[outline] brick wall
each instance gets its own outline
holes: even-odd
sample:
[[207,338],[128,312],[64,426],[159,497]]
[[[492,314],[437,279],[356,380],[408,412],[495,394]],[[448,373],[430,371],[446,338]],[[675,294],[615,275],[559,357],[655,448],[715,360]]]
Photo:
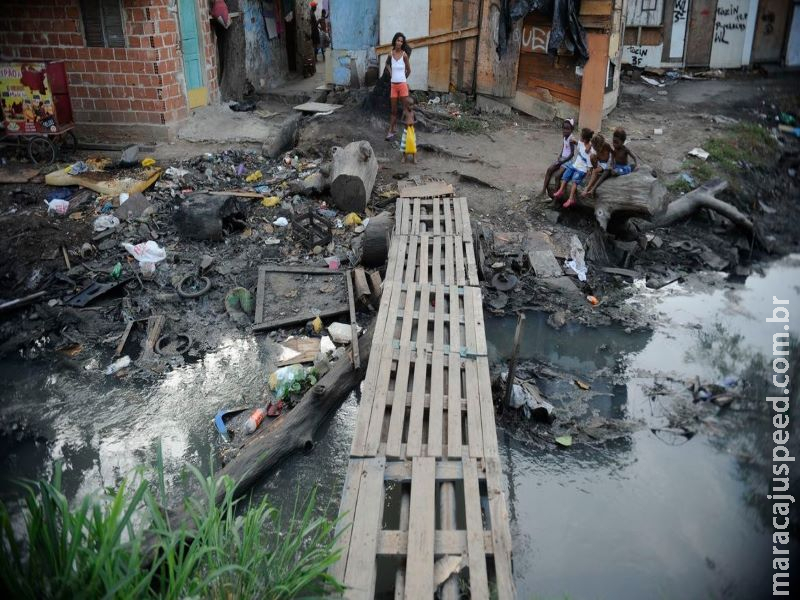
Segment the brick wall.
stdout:
[[[72,104],[76,122],[90,124],[168,126],[188,116],[176,0],[121,0],[124,13],[126,48],[86,47],[79,0],[3,0],[3,8],[0,12],[0,53],[3,57],[44,60],[62,59],[66,61]],[[195,0],[200,21],[209,97],[212,102],[218,99],[215,39],[209,25],[207,0]]]

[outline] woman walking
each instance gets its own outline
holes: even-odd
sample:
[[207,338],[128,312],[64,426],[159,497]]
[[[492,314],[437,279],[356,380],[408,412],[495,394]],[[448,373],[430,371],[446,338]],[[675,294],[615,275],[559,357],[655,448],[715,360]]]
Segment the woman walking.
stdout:
[[409,94],[407,79],[410,75],[411,71],[409,56],[412,49],[407,45],[405,35],[399,31],[393,36],[391,54],[387,59],[384,72],[390,74],[391,88],[390,97],[391,109],[390,124],[386,139],[391,141],[394,137],[397,123],[397,116],[398,100],[403,107]]

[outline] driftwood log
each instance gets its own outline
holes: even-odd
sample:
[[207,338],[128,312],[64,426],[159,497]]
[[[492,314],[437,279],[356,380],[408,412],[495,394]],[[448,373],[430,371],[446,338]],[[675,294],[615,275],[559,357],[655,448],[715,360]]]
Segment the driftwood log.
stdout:
[[609,178],[598,187],[594,198],[582,197],[579,192],[577,197],[579,205],[593,210],[597,221],[603,230],[607,230],[609,222],[615,213],[623,213],[627,215],[652,220],[665,209],[667,198],[667,190],[659,180],[652,176],[649,168],[643,167],[626,176]]
[[[236,456],[216,473],[217,477],[229,476],[235,483],[235,494],[239,496],[244,493],[285,458],[298,451],[310,449],[313,445],[313,436],[319,428],[342,403],[353,389],[357,387],[366,374],[374,326],[374,321],[359,339],[360,368],[354,369],[350,359],[341,359],[332,365],[330,371],[321,378],[316,385],[306,392],[296,406],[250,436],[244,438]],[[217,496],[217,503],[222,501],[225,492],[220,491]]]
[[341,210],[348,212],[364,213],[377,176],[378,163],[371,145],[366,141],[358,141],[349,144],[343,148],[334,146],[333,151],[331,182],[331,195],[334,205]]

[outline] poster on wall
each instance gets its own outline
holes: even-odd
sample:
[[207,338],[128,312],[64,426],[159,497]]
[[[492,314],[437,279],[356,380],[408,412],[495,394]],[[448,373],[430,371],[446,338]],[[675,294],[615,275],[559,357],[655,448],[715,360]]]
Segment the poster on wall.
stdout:
[[4,127],[11,133],[43,133],[56,131],[55,107],[51,91],[47,86],[46,67],[44,63],[24,63],[2,62],[0,66],[0,106],[2,110]]

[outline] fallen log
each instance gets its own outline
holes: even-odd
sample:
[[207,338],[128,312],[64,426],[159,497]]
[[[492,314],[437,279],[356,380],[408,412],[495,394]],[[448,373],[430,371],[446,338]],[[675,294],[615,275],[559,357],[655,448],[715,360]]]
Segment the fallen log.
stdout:
[[601,228],[606,232],[609,222],[616,212],[652,220],[664,210],[667,200],[667,190],[659,180],[652,176],[650,169],[646,167],[641,167],[629,175],[609,178],[598,187],[594,198],[577,195],[578,205],[593,210],[597,221]]
[[[316,385],[306,392],[296,406],[250,436],[244,437],[235,457],[216,473],[217,479],[228,475],[235,483],[235,495],[241,495],[289,455],[301,450],[310,450],[313,446],[313,436],[319,428],[341,404],[352,390],[356,388],[365,376],[368,362],[374,328],[374,321],[359,339],[360,368],[354,369],[350,358],[335,362],[328,373],[321,378]],[[220,503],[224,496],[224,489],[218,492],[216,500]]]
[[334,146],[333,151],[331,185],[330,191],[333,203],[339,209],[346,212],[364,213],[372,191],[377,175],[378,163],[371,145],[367,141],[351,142],[343,148]]

